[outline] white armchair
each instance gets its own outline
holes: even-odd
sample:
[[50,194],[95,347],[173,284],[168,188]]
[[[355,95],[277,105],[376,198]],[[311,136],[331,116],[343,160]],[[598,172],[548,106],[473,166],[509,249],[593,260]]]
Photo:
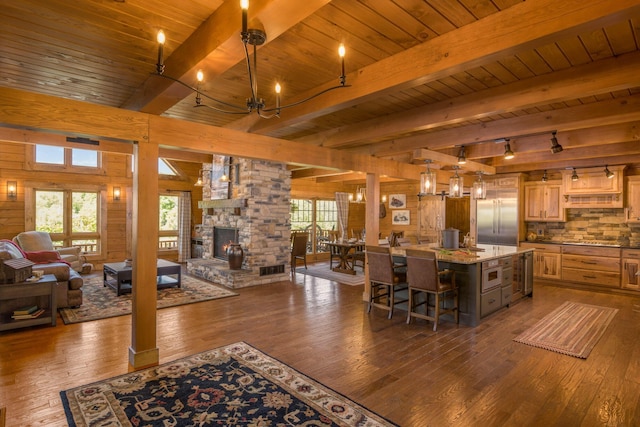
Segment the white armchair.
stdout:
[[61,259],[68,263],[71,267],[73,269],[78,272],[82,271],[84,262],[84,257],[82,256],[80,247],[54,248],[53,243],[49,234],[49,233],[38,231],[26,231],[19,234],[13,239],[20,247],[25,252],[55,251],[59,253]]

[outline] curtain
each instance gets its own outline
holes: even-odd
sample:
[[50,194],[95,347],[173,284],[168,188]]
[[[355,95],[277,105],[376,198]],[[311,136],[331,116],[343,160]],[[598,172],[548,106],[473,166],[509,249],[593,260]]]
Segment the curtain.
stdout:
[[349,208],[349,194],[344,192],[336,192],[335,195],[336,205],[338,216],[338,220],[341,240],[348,237],[347,233]]
[[191,192],[186,191],[181,193],[181,197],[179,197],[179,207],[178,242],[178,262],[184,262],[191,257]]

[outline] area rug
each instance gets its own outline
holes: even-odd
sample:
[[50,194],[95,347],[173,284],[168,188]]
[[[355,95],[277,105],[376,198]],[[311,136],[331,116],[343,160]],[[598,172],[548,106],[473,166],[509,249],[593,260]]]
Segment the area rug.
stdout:
[[308,268],[306,270],[303,265],[296,268],[296,274],[302,274],[325,279],[341,283],[343,284],[355,286],[364,284],[364,273],[360,267],[355,267],[356,274],[354,275],[336,272],[332,271],[329,267],[329,262],[322,262],[318,263],[308,264]]
[[396,425],[314,380],[243,342],[239,342],[157,366],[60,392],[69,426],[151,426],[372,426],[392,426]]
[[514,339],[514,341],[575,357],[586,359],[598,341],[602,336],[618,310],[613,308],[597,306],[573,302],[566,302]]
[[[102,276],[85,279],[83,287],[83,304],[77,308],[63,308],[59,310],[65,324],[77,323],[131,314],[131,293],[118,296],[112,288],[103,286]],[[157,295],[158,300],[157,305],[158,309],[239,295],[238,294],[218,285],[183,274],[181,278],[181,288],[166,288],[158,290]]]

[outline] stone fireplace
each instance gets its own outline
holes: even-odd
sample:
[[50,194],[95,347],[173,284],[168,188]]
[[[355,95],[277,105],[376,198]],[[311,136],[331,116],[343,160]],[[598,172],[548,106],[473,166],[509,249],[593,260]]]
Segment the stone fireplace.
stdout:
[[[198,205],[203,209],[202,232],[203,255],[201,259],[191,259],[187,261],[187,271],[201,278],[232,288],[238,288],[289,280],[290,268],[290,173],[284,164],[258,160],[238,159],[234,158],[232,170],[236,173],[231,177],[230,199],[211,200],[210,180],[212,164],[203,164],[204,176],[203,199]],[[244,260],[241,270],[231,270],[226,259],[226,254],[221,258],[222,245],[227,245],[231,240],[240,244],[244,252]]]

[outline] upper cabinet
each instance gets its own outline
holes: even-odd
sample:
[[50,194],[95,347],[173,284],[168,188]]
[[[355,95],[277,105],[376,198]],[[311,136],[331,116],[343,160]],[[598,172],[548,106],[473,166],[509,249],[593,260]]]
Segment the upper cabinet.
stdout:
[[640,176],[631,176],[627,178],[627,187],[626,218],[628,223],[640,223]]
[[623,174],[625,166],[608,166],[607,169],[614,174],[610,179],[605,172],[605,168],[576,169],[577,179],[575,179],[574,170],[567,170],[562,172],[563,178],[563,186],[565,207],[570,208],[623,208]]
[[565,212],[562,196],[562,185],[561,181],[551,181],[547,182],[526,182],[524,186],[525,200],[525,221],[548,222],[562,222],[566,221]]

